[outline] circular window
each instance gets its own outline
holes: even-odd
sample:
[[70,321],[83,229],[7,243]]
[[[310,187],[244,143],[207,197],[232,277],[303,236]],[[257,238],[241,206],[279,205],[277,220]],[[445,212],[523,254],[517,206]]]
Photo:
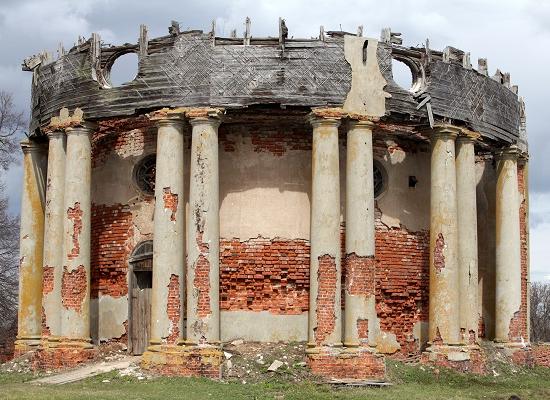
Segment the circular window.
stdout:
[[393,79],[396,84],[402,88],[406,90],[410,90],[413,88],[414,78],[411,68],[403,62],[394,58],[392,60],[392,71]]
[[127,53],[117,57],[113,62],[108,71],[108,79],[111,87],[117,87],[129,82],[133,81],[136,77],[138,73],[138,66],[139,62],[138,57],[136,53]]
[[154,194],[155,183],[156,163],[156,154],[152,154],[145,157],[137,163],[134,169],[134,178],[137,185],[140,190],[145,194],[150,195]]
[[373,164],[373,169],[374,191],[374,196],[376,200],[384,193],[386,189],[387,177],[386,172],[382,165],[377,161],[375,160]]

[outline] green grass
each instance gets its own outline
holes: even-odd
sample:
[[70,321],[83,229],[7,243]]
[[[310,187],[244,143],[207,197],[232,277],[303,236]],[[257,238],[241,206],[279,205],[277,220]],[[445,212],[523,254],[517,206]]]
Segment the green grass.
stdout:
[[[28,374],[0,373],[0,399],[95,399],[209,399],[385,399],[427,400],[434,399],[508,399],[510,395],[516,394],[523,400],[550,399],[550,369],[541,368],[527,369],[505,366],[499,368],[500,376],[484,376],[464,375],[442,369],[437,375],[427,367],[411,366],[388,360],[388,374],[394,386],[387,388],[338,388],[306,382],[298,384],[284,382],[283,375],[278,379],[256,384],[247,384],[214,382],[206,379],[168,378],[158,378],[147,380],[118,376],[115,372],[94,377],[76,383],[59,386],[36,386],[29,383],[34,377]],[[109,379],[108,383],[101,382]]]

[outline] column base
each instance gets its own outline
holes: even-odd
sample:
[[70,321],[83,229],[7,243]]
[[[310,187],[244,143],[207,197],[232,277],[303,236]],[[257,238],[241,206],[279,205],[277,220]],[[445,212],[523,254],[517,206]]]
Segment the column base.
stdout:
[[192,377],[205,377],[213,379],[221,379],[221,365],[224,357],[223,352],[219,346],[204,345],[198,346],[166,345],[151,345],[143,355],[141,365],[143,369],[162,375]]
[[308,364],[313,374],[333,379],[381,380],[385,380],[385,360],[383,355],[378,353],[373,349],[369,347],[352,347],[348,348],[336,347],[317,347],[307,351],[308,359]]
[[39,347],[41,343],[41,336],[29,336],[27,337],[18,337],[14,343],[14,357],[18,357],[26,353],[36,351]]
[[92,346],[89,340],[73,339],[66,339],[57,337],[53,337],[42,341],[39,348],[34,352],[32,360],[32,368],[36,370],[72,368],[93,360],[98,356],[98,350]]
[[431,344],[421,356],[421,362],[427,364],[452,369],[459,372],[467,372],[477,374],[486,374],[486,361],[485,356],[481,348],[476,345],[437,345]]

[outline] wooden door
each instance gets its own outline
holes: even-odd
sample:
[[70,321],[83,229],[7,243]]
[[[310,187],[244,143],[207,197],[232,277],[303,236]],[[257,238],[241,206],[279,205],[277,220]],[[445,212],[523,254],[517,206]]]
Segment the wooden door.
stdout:
[[135,285],[133,285],[131,296],[132,301],[131,310],[131,327],[130,350],[132,354],[137,355],[143,354],[147,347],[150,335],[151,307],[152,273],[149,271],[134,271],[135,281]]

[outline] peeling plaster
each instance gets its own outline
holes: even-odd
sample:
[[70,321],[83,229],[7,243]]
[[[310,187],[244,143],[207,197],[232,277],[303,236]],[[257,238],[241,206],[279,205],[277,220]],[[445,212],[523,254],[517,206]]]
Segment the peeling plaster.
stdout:
[[[392,96],[383,90],[387,83],[380,70],[377,55],[378,40],[348,35],[344,35],[344,50],[346,61],[350,64],[352,71],[352,79],[351,88],[344,103],[343,110],[369,116],[378,117],[384,116],[385,112],[385,99]],[[367,44],[366,55],[366,60],[364,60],[364,45]]]
[[108,295],[100,295],[99,298],[98,314],[99,332],[99,341],[105,341],[121,337],[128,332],[126,332],[125,322],[128,320],[128,295],[116,298]]

